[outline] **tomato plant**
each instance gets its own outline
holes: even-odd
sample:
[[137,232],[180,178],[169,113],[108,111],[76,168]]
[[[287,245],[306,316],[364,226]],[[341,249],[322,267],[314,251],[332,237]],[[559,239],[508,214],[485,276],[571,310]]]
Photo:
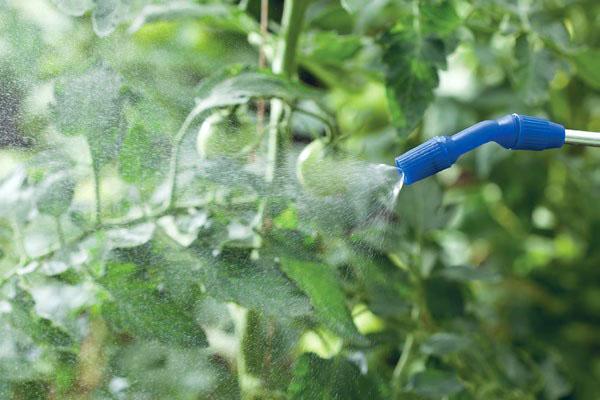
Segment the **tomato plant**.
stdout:
[[475,122],[513,112],[545,116],[574,129],[600,130],[600,43],[597,0],[523,0],[213,0],[0,0],[0,399],[594,399],[598,396],[600,316],[600,212],[597,206],[600,152],[582,148],[510,155],[490,143],[447,172],[402,189],[396,202],[388,167],[394,157],[430,136],[453,133]]

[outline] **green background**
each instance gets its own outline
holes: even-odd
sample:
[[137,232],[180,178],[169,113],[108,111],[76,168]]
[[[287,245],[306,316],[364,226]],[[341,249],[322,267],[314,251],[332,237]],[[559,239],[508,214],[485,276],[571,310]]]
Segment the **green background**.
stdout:
[[[597,399],[600,385],[600,251],[600,150],[573,146],[545,152],[511,152],[489,143],[461,159],[454,168],[404,189],[394,204],[388,198],[396,172],[375,168],[432,136],[451,134],[479,121],[515,112],[545,117],[573,129],[600,131],[600,3],[593,0],[357,0],[269,1],[268,33],[260,33],[260,1],[40,0],[0,0],[0,399]],[[196,151],[196,134],[204,120],[218,108],[231,118],[214,136],[217,155],[202,158]],[[304,147],[315,139],[322,141],[315,159],[298,182],[296,159]],[[251,135],[252,149],[242,154],[226,150]],[[284,46],[290,58],[277,68]],[[308,187],[311,181],[335,193]],[[287,24],[284,8],[295,11]],[[260,47],[267,64],[258,65]]]

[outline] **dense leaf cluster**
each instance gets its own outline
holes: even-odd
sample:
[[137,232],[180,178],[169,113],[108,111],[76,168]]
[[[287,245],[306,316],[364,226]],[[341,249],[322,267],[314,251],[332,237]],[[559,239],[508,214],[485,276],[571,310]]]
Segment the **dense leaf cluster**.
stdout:
[[[596,1],[420,0],[303,0],[270,1],[268,33],[260,32],[259,1],[41,0],[34,1],[0,0],[0,146],[13,145],[0,151],[0,399],[595,399],[600,378],[600,297],[598,184],[599,154],[582,150],[510,155],[488,145],[447,174],[404,189],[396,203],[390,194],[395,181],[378,166],[427,136],[452,133],[476,121],[510,112],[544,115],[573,128],[600,130],[598,5]],[[229,127],[251,126],[257,144],[250,153],[199,157],[195,136],[209,116],[221,111],[243,116]],[[338,194],[319,196],[298,177],[297,154],[313,139],[321,140],[317,160],[340,167],[315,176],[345,187]],[[274,73],[257,64],[259,48],[273,66]]]

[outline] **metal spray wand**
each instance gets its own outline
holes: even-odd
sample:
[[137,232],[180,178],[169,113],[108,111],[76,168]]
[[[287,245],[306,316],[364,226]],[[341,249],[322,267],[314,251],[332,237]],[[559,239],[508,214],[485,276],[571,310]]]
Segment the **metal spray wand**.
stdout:
[[395,161],[396,166],[404,175],[404,183],[409,185],[434,174],[451,166],[462,155],[488,142],[495,142],[507,149],[516,150],[533,150],[537,151],[554,148],[559,148],[565,144],[573,144],[600,147],[600,133],[566,129],[562,125],[540,118],[515,114],[511,114],[495,120],[482,121],[452,136],[440,136],[434,137],[418,146],[397,157]]

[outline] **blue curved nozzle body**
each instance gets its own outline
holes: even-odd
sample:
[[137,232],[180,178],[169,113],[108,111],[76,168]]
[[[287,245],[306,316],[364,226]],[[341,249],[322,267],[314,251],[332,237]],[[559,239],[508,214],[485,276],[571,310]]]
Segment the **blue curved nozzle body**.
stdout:
[[395,159],[396,166],[404,175],[404,183],[408,185],[435,174],[451,166],[462,155],[488,142],[495,142],[507,149],[518,150],[542,150],[561,147],[565,142],[565,128],[561,125],[540,118],[513,114],[494,120],[489,120],[478,123],[452,136],[437,136],[408,151]]

